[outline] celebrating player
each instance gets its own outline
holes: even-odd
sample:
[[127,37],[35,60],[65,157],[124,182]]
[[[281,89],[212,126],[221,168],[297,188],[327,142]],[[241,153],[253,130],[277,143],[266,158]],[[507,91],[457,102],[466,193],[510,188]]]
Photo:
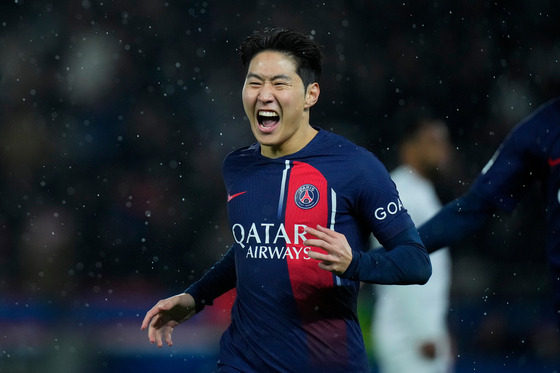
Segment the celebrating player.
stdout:
[[[229,220],[234,244],[206,274],[182,293],[160,301],[146,313],[141,329],[148,329],[149,340],[159,346],[172,344],[171,334],[174,327],[193,316],[220,295],[236,286],[237,297],[232,308],[231,324],[221,337],[218,370],[222,372],[369,372],[368,363],[356,309],[360,281],[391,284],[424,284],[432,274],[429,257],[386,169],[373,154],[332,133],[310,125],[310,109],[318,100],[320,91],[318,82],[321,71],[321,52],[318,43],[310,37],[291,30],[267,29],[249,36],[240,47],[241,59],[247,70],[242,93],[243,105],[257,143],[230,153],[223,162],[223,174],[228,195],[227,202]],[[387,250],[383,253],[365,252],[371,231]]]

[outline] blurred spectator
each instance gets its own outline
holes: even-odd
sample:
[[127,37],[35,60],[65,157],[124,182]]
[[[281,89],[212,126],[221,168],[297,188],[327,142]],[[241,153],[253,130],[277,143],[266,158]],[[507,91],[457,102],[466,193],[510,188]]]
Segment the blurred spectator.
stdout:
[[[432,266],[432,276],[425,286],[407,286],[379,285],[375,286],[376,299],[373,311],[372,332],[374,355],[381,373],[404,373],[408,372],[447,373],[452,372],[452,344],[447,322],[451,284],[451,256],[448,249],[443,249],[430,255]],[[391,176],[397,187],[402,202],[417,226],[422,224],[440,210],[441,204],[434,186],[449,163],[451,145],[446,124],[440,119],[434,117],[424,107],[406,113],[401,119],[405,123],[394,123],[403,128],[399,144],[399,152],[400,166],[391,172]]]

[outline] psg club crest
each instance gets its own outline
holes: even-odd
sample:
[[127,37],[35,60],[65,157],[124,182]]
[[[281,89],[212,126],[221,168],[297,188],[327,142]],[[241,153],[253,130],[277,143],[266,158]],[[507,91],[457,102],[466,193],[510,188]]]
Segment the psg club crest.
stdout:
[[306,184],[299,187],[296,192],[294,197],[295,203],[299,208],[304,209],[308,209],[312,208],[318,204],[319,198],[319,192],[317,188],[313,185],[309,184]]

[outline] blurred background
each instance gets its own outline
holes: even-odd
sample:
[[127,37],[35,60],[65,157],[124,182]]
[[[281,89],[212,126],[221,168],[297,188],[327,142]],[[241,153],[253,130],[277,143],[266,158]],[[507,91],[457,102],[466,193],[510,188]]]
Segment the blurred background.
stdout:
[[[444,203],[465,191],[508,132],[520,119],[557,94],[560,87],[560,10],[553,0],[467,1],[289,1],[247,0],[242,2],[121,0],[43,1],[15,0],[0,2],[0,372],[135,372],[158,368],[173,371],[210,372],[215,366],[219,336],[228,324],[231,293],[175,332],[175,345],[160,350],[151,345],[139,326],[146,311],[158,300],[184,290],[223,254],[231,241],[225,209],[225,193],[221,176],[221,161],[228,152],[254,142],[242,108],[240,95],[244,74],[236,48],[248,33],[266,26],[284,26],[312,34],[324,47],[325,58],[320,100],[311,113],[311,123],[343,135],[375,153],[391,170],[397,164],[395,144],[400,129],[399,114],[411,106],[428,106],[449,124],[454,145],[453,166],[438,185]],[[560,348],[552,313],[550,288],[543,247],[544,203],[537,184],[512,215],[496,215],[481,233],[453,249],[454,270],[449,323],[456,342],[456,372],[558,372]],[[362,322],[367,325],[375,295],[365,287],[360,300]]]

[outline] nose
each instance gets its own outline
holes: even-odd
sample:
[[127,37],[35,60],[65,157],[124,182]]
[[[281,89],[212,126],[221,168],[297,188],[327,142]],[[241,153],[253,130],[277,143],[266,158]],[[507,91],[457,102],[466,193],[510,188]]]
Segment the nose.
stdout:
[[264,83],[259,92],[258,99],[260,101],[263,103],[268,103],[272,101],[273,101],[273,96],[270,84],[268,83]]

